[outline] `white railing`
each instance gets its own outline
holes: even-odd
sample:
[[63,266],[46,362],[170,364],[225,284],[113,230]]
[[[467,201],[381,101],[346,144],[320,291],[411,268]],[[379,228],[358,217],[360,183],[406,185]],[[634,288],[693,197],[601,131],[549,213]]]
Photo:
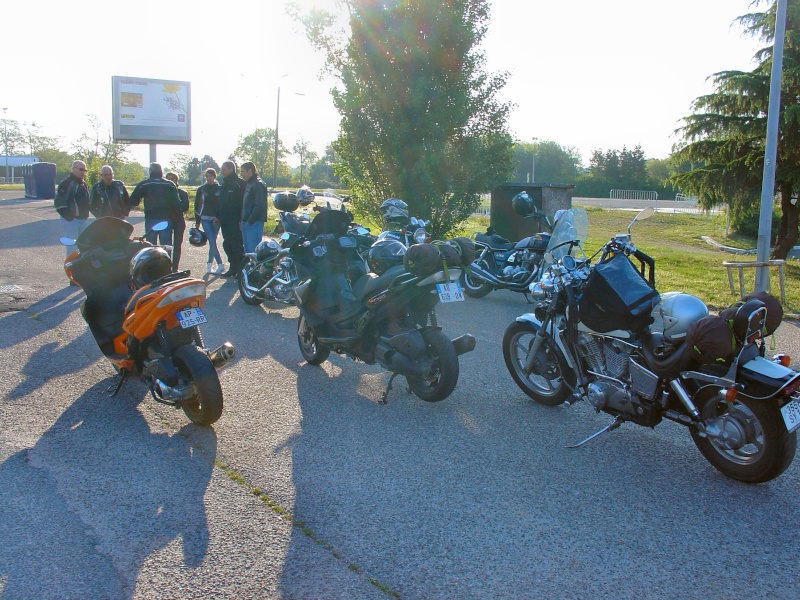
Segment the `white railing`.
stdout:
[[609,199],[649,200],[658,200],[658,195],[657,191],[643,190],[621,190],[611,189]]

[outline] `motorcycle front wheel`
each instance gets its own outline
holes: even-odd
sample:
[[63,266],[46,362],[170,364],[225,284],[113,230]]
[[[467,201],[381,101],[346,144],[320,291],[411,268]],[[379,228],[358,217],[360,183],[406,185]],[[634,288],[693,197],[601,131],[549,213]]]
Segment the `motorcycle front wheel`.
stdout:
[[422,377],[406,376],[409,387],[413,393],[423,400],[429,402],[436,402],[447,398],[453,391],[457,383],[459,375],[459,367],[458,356],[451,340],[441,330],[435,330],[424,334],[429,353],[433,359],[431,370]]
[[730,478],[747,483],[759,483],[769,481],[777,477],[789,467],[795,455],[797,442],[795,433],[788,433],[775,400],[755,400],[740,394],[731,407],[715,392],[702,401],[695,399],[703,419],[711,419],[725,415],[731,416],[733,423],[729,426],[745,432],[746,442],[740,449],[727,449],[719,440],[701,436],[695,428],[690,430],[693,441],[705,458],[720,472]]
[[304,359],[310,364],[315,365],[319,365],[327,359],[330,353],[330,349],[326,346],[320,343],[314,331],[308,324],[302,315],[298,322],[298,342],[300,351]]
[[527,358],[538,331],[530,324],[515,321],[506,330],[502,342],[504,359],[507,367],[516,384],[530,397],[538,403],[550,406],[560,405],[571,392],[563,379],[568,367],[549,336],[540,347],[531,372],[525,373]]
[[[489,294],[494,288],[491,284],[467,272],[467,270],[463,268],[460,278],[460,283],[466,295],[472,298],[481,298]],[[477,265],[482,269],[486,271],[490,271],[488,263],[483,259]]]
[[259,297],[245,286],[244,273],[246,273],[251,283],[256,279],[255,271],[258,264],[251,258],[248,258],[243,265],[237,277],[238,287],[240,295],[244,302],[250,305],[260,305],[264,302],[264,298]]
[[195,424],[203,426],[211,425],[221,417],[223,406],[223,395],[218,375],[215,368],[206,354],[195,345],[187,344],[175,349],[174,361],[182,379],[186,383],[194,385],[196,395],[183,401],[181,407],[188,418]]

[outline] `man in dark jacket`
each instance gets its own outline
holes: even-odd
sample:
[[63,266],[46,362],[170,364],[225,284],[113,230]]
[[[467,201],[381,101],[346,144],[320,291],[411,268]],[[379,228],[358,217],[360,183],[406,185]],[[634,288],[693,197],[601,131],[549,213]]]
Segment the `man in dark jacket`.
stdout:
[[254,162],[245,162],[241,168],[242,179],[246,182],[243,198],[242,217],[241,215],[243,244],[245,253],[253,253],[255,248],[262,239],[264,226],[267,214],[267,187],[258,175]]
[[111,166],[105,164],[100,171],[101,180],[93,185],[89,194],[89,210],[97,219],[106,215],[123,219],[129,215],[129,193],[122,182],[113,178],[113,170]]
[[[149,178],[138,183],[130,197],[130,206],[137,206],[143,199],[144,203],[145,229],[147,242],[155,244],[158,237],[158,244],[167,245],[172,242],[172,222],[177,215],[181,213],[179,198],[176,186],[171,182],[163,178],[163,173],[161,165],[157,163],[151,163],[149,170]],[[163,220],[169,223],[167,228],[159,232],[151,231],[152,227]]]
[[[60,216],[64,238],[77,239],[81,232],[86,228],[89,215],[89,194],[84,180],[86,168],[84,161],[77,160],[73,163],[70,175],[61,182],[58,186],[54,201],[54,206]],[[65,246],[67,255],[77,249],[75,245]]]
[[181,249],[184,233],[186,229],[185,212],[189,210],[189,199],[188,192],[178,187],[178,176],[174,173],[170,172],[165,175],[165,179],[169,180],[176,186],[179,198],[180,208],[180,214],[175,215],[172,221],[173,233],[173,237],[172,244],[173,248],[172,255],[172,263],[173,272],[177,272],[181,255]]
[[223,249],[228,257],[229,269],[221,276],[226,277],[232,277],[237,275],[243,255],[243,243],[241,227],[241,219],[243,204],[243,194],[245,182],[236,175],[236,165],[231,161],[226,161],[221,166],[221,172],[223,179],[218,216],[220,220],[223,243]]

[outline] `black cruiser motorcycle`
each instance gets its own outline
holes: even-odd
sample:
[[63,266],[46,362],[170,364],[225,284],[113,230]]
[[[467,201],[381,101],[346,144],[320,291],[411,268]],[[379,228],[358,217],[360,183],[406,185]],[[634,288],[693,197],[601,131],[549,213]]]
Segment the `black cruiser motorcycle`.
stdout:
[[698,450],[720,473],[742,482],[757,483],[772,480],[790,467],[796,448],[796,431],[800,425],[800,374],[787,367],[791,360],[783,354],[765,359],[764,333],[770,333],[765,302],[753,299],[729,310],[729,320],[709,314],[704,302],[690,295],[674,292],[658,295],[654,285],[654,261],[631,243],[630,232],[613,238],[600,251],[602,256],[594,266],[583,255],[572,230],[557,227],[551,239],[546,272],[531,292],[540,302],[534,313],[520,315],[506,330],[503,341],[504,360],[513,379],[522,390],[540,404],[553,406],[583,400],[615,418],[608,426],[571,448],[576,447],[627,422],[653,428],[665,418],[687,427]]
[[367,272],[357,251],[357,242],[348,232],[352,220],[347,212],[331,210],[318,213],[307,231],[305,241],[291,247],[291,254],[304,281],[295,288],[296,301],[301,313],[298,322],[298,341],[302,356],[310,364],[319,365],[327,359],[331,351],[371,364],[378,363],[393,374],[380,402],[385,403],[394,378],[398,374],[405,376],[411,391],[424,401],[435,402],[447,398],[456,386],[459,374],[459,355],[474,349],[475,338],[467,333],[452,341],[444,334],[436,319],[435,306],[441,300],[453,300],[460,269],[451,268],[420,277],[408,271],[397,257],[387,256],[383,260],[372,254],[374,272]]

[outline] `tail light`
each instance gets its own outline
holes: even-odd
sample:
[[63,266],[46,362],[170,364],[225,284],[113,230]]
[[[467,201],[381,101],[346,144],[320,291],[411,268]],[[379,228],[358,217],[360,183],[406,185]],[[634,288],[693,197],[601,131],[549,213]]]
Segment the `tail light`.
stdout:
[[198,283],[181,287],[169,293],[161,299],[157,305],[158,308],[163,307],[175,302],[181,301],[196,296],[204,296],[206,287],[204,283]]

